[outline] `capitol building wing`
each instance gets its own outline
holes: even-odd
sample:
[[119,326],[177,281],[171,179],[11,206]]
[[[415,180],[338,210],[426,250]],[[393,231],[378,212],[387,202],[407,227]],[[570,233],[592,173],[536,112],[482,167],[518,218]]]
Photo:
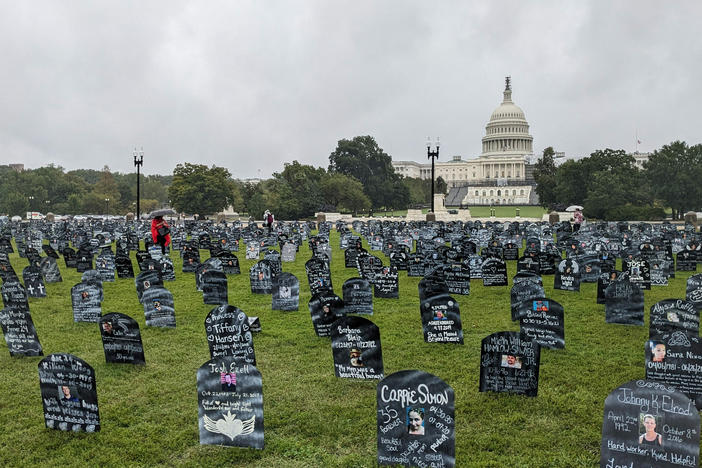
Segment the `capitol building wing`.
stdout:
[[[536,204],[532,173],[533,167],[527,164],[528,158],[533,155],[533,139],[529,132],[529,125],[522,110],[512,100],[511,78],[507,77],[502,102],[492,114],[486,126],[485,135],[482,139],[482,153],[474,159],[463,160],[460,156],[455,156],[448,162],[435,162],[435,175],[443,178],[449,186],[449,193],[446,197],[446,206],[508,204]],[[405,177],[431,179],[431,164],[422,164],[412,161],[392,161],[395,171]]]

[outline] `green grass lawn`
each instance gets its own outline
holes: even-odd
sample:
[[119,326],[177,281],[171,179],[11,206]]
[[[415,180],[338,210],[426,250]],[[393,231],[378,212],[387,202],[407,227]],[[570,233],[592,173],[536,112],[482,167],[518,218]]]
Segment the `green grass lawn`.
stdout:
[[[68,433],[44,428],[37,367],[40,357],[11,358],[3,340],[0,346],[0,390],[4,396],[0,402],[0,466],[251,466],[266,467],[375,466],[376,454],[376,383],[336,379],[329,339],[316,338],[307,308],[310,296],[303,264],[311,255],[305,244],[293,264],[283,263],[283,270],[294,273],[302,282],[299,312],[272,311],[270,295],[251,295],[247,272],[253,261],[244,259],[243,248],[239,255],[243,275],[229,277],[229,303],[260,319],[263,331],[255,336],[256,359],[263,378],[265,450],[200,445],[198,437],[196,371],[209,357],[203,322],[211,306],[204,305],[192,274],[181,273],[181,260],[174,254],[177,281],[165,283],[175,298],[177,329],[146,328],[142,306],[138,303],[133,278],[104,284],[103,313],[123,312],[139,321],[147,362],[145,366],[106,364],[97,324],[73,323],[69,290],[81,277],[59,260],[64,282],[48,285],[48,299],[30,299],[31,311],[45,355],[60,352],[73,353],[95,368],[102,429],[96,434]],[[423,342],[417,287],[420,278],[409,278],[401,271],[400,299],[375,299],[375,313],[370,319],[380,327],[386,376],[405,369],[419,369],[438,376],[455,389],[456,466],[497,467],[597,467],[604,401],[609,392],[624,382],[644,377],[644,346],[649,328],[606,324],[603,306],[595,304],[596,284],[584,284],[579,293],[553,290],[553,276],[543,277],[546,295],[564,305],[566,350],[542,350],[538,398],[478,392],[480,340],[493,332],[519,330],[510,319],[509,287],[483,288],[481,281],[472,281],[470,296],[454,296],[460,304],[465,345],[429,344]],[[687,273],[679,273],[669,286],[645,292],[645,309],[665,298],[684,298]],[[338,234],[332,232],[333,280],[338,295],[345,280],[357,276],[354,270],[344,268],[343,252],[338,249]],[[18,274],[27,262],[14,254],[10,257]],[[509,278],[516,273],[515,262],[508,262]]]

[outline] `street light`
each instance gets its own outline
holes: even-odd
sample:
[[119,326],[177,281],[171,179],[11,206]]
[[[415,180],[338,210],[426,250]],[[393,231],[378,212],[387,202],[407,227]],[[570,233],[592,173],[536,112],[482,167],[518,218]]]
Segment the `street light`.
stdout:
[[109,203],[110,199],[109,198],[105,198],[106,206],[106,215],[109,216]]
[[143,164],[143,159],[144,151],[143,153],[143,146],[139,153],[135,147],[133,154],[134,160],[134,164],[137,169],[137,190],[136,213],[136,219],[139,220],[140,218],[140,168]]
[[439,137],[436,138],[435,147],[435,151],[431,151],[432,142],[430,137],[427,137],[427,151],[428,159],[431,159],[432,166],[431,179],[431,212],[434,213],[434,198],[435,188],[434,184],[435,172],[435,159],[438,159],[439,155],[439,145],[440,147]]

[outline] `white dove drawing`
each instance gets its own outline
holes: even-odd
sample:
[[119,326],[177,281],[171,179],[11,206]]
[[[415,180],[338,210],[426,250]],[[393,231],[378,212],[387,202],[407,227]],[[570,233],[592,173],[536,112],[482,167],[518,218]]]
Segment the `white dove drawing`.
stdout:
[[223,415],[223,419],[213,420],[206,415],[203,416],[203,420],[205,429],[210,432],[223,434],[232,440],[239,435],[244,435],[252,433],[254,431],[255,419],[255,414],[250,419],[243,421],[239,419],[236,419],[236,415],[232,415],[229,410],[227,414]]

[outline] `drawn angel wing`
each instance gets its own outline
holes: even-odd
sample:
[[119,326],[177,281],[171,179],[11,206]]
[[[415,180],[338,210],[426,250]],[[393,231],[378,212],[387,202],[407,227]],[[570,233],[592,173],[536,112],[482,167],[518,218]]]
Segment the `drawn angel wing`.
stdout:
[[255,421],[255,415],[253,415],[250,419],[242,421],[243,423],[243,427],[240,435],[244,435],[252,433],[254,431]]
[[206,415],[203,415],[203,420],[205,429],[210,432],[216,433],[220,433],[222,432],[218,429],[216,421],[213,420]]

